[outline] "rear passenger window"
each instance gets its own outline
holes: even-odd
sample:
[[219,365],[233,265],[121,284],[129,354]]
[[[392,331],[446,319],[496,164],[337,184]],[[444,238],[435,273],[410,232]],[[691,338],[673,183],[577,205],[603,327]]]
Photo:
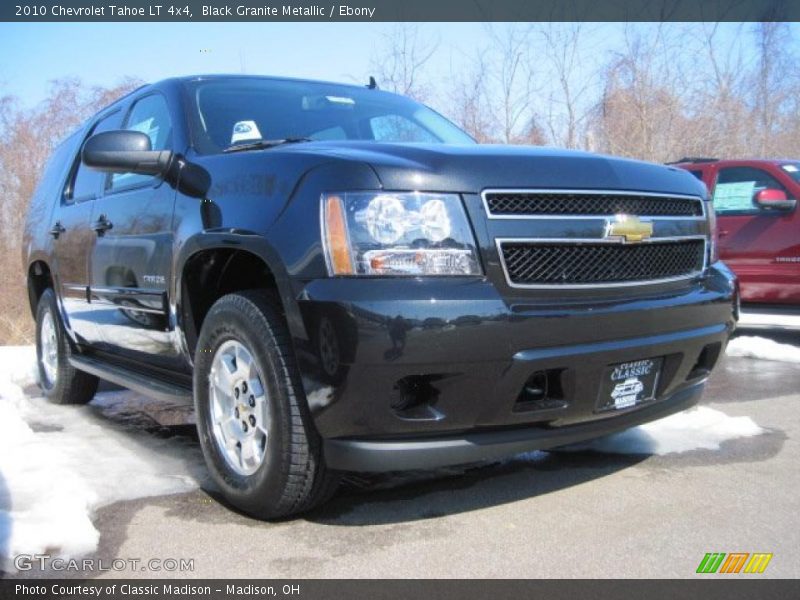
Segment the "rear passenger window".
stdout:
[[[71,175],[65,188],[63,196],[65,203],[79,202],[96,198],[102,188],[106,174],[88,167],[81,162],[81,155],[80,150],[75,158]],[[121,123],[121,111],[116,111],[97,122],[92,128],[86,138],[97,133],[118,129]]]
[[[153,94],[136,101],[126,121],[124,129],[143,132],[150,138],[152,151],[170,149],[172,128],[168,107],[165,98],[159,94]],[[129,173],[113,174],[111,178],[110,189],[114,190],[146,184],[155,180],[154,176]]]
[[724,215],[737,214],[757,214],[761,212],[753,199],[757,193],[765,189],[773,189],[782,190],[789,195],[788,190],[774,177],[766,171],[760,168],[741,166],[743,167],[731,167],[720,169],[714,191],[713,201],[716,214]]

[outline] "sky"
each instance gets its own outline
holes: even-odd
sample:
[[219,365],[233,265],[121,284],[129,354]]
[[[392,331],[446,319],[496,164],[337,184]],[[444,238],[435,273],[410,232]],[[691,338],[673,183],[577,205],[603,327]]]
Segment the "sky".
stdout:
[[[0,94],[17,96],[24,106],[33,106],[46,96],[50,80],[76,75],[91,85],[111,86],[128,76],[150,82],[176,75],[242,72],[346,82],[366,83],[371,71],[371,62],[385,44],[386,37],[396,25],[388,23],[193,23],[0,23]],[[419,25],[419,36],[437,43],[436,51],[425,70],[442,84],[454,73],[471,67],[477,50],[488,39],[487,23],[425,23]],[[583,51],[588,58],[584,67],[587,75],[598,66],[590,64],[612,52],[622,42],[624,25],[617,23],[585,23],[582,35]],[[738,36],[746,36],[749,25],[725,24],[721,27],[720,43],[730,43]],[[673,23],[670,27],[683,27],[691,24]],[[638,24],[637,27],[656,27],[652,24]],[[502,31],[503,24],[495,24],[496,31]],[[557,24],[569,28],[573,24]]]
[[[349,82],[360,81],[368,76],[371,56],[381,47],[382,37],[390,30],[391,24],[353,23],[224,23],[179,23],[33,24],[1,23],[0,29],[0,70],[0,92],[16,95],[26,104],[36,103],[45,96],[48,80],[75,74],[91,84],[111,85],[125,76],[134,76],[149,82],[170,76],[205,73],[236,73],[243,72]],[[449,68],[451,48],[466,39],[481,35],[482,25],[478,23],[460,24],[428,24],[424,26],[431,37],[441,40],[434,61],[444,68]]]

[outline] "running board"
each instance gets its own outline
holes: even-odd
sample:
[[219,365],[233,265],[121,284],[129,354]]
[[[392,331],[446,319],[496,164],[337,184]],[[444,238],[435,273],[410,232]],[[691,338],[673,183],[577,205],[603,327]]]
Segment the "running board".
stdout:
[[104,362],[87,356],[73,355],[69,360],[71,365],[75,368],[157,400],[167,402],[192,405],[193,401],[192,390],[185,386],[168,382],[122,367]]

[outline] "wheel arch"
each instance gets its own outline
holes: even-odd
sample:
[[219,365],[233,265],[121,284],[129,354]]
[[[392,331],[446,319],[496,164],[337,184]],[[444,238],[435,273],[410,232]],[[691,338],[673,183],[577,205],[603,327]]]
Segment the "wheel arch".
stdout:
[[27,274],[27,289],[29,304],[31,315],[35,318],[39,300],[46,289],[51,288],[55,291],[55,287],[52,272],[48,263],[41,259],[36,259],[29,264]]
[[277,253],[262,236],[242,231],[206,232],[199,233],[186,241],[179,253],[175,264],[174,293],[177,324],[189,358],[193,357],[200,328],[210,307],[220,297],[226,294],[247,289],[268,289],[273,291],[279,300],[292,338],[306,339],[307,335],[298,304],[293,292],[290,279]]

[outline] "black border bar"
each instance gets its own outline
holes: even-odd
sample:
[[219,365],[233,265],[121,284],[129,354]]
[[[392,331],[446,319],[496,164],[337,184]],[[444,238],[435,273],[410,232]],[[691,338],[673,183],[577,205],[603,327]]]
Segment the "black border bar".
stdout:
[[[381,580],[152,580],[145,579],[61,580],[0,580],[0,598],[7,600],[70,600],[97,599],[180,600],[192,598],[198,600],[281,599],[316,600],[397,600],[435,598],[439,600],[464,600],[545,598],[549,600],[572,600],[582,598],[601,600],[617,600],[625,598],[645,598],[649,600],[668,600],[698,598],[705,600],[737,600],[741,599],[782,600],[799,597],[800,590],[799,580],[761,579],[762,575],[748,576],[704,575],[702,579],[678,580]],[[21,593],[16,586],[44,588],[44,593]],[[56,593],[58,589],[81,590],[74,593]],[[262,588],[271,588],[272,593],[263,593]],[[139,593],[129,593],[134,586]],[[207,587],[212,593],[204,593]]]
[[[587,21],[602,22],[700,22],[800,21],[800,3],[795,0],[317,0],[3,0],[0,4],[0,21],[23,22],[281,22],[291,21],[300,22],[346,21],[357,22],[532,22],[540,21],[561,22]],[[254,14],[246,9],[260,9],[263,14]]]

